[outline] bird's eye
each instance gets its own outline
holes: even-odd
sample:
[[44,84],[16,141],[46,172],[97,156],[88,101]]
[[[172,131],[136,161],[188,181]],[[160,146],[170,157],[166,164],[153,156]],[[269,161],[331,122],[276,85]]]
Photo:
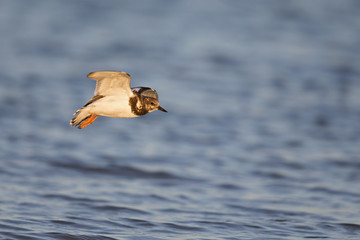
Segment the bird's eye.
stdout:
[[154,102],[149,103],[153,106],[155,105]]

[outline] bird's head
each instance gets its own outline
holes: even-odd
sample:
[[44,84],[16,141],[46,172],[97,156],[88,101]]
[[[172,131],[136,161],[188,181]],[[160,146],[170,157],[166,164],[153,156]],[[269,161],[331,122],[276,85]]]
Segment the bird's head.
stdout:
[[150,97],[144,97],[144,99],[145,105],[149,112],[156,111],[154,110],[159,110],[164,112],[168,112],[166,110],[159,105],[159,101],[157,99]]

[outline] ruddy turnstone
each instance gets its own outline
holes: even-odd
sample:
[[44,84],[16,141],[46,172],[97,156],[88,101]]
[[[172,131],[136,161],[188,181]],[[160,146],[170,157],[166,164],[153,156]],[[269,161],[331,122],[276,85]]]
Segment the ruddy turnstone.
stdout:
[[141,116],[156,110],[167,112],[166,110],[159,105],[158,96],[156,90],[146,87],[140,87],[130,88],[130,83],[131,77],[127,72],[109,71],[99,71],[88,74],[87,77],[97,81],[94,96],[80,109],[74,113],[75,117],[70,121],[70,125],[81,129],[93,123],[98,116],[125,118],[129,118]]

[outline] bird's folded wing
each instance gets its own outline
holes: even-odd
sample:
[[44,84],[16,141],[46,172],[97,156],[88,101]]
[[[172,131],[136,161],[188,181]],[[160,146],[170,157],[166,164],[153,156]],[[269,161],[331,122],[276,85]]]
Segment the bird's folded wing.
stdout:
[[114,95],[121,95],[125,94],[129,97],[133,95],[133,93],[130,88],[130,84],[131,76],[125,72],[109,71],[100,71],[96,72],[88,73],[87,77],[89,78],[97,81],[96,88],[94,93],[95,97],[97,95],[109,96]]

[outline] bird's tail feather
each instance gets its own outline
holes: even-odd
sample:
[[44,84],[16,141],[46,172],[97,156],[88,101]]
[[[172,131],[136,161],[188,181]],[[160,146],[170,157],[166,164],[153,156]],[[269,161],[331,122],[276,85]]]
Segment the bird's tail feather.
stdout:
[[70,125],[78,128],[81,129],[93,123],[98,116],[98,115],[93,114],[89,114],[84,108],[81,108],[74,113],[75,117],[70,121]]

